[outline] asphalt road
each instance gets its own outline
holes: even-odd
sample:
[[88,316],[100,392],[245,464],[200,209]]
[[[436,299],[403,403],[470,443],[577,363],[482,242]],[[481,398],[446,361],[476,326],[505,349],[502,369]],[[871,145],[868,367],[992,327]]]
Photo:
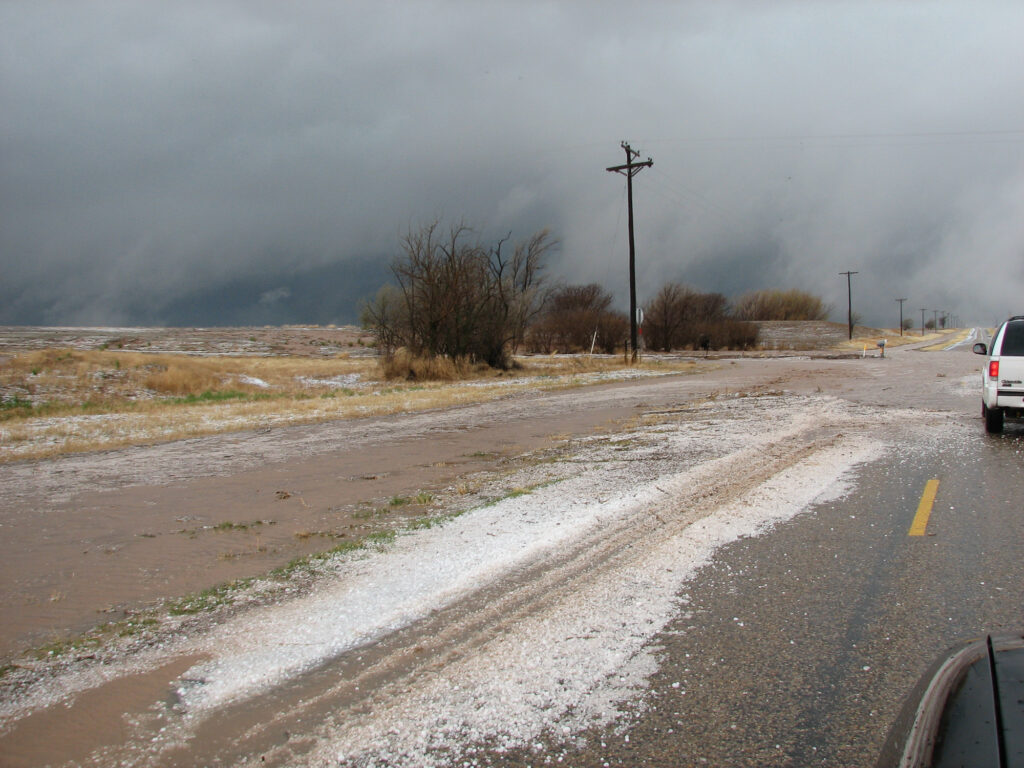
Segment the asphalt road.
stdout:
[[[967,393],[928,413],[949,422],[944,439],[908,439],[878,461],[858,469],[854,492],[844,499],[815,507],[765,536],[740,540],[722,549],[686,591],[687,607],[655,641],[661,646],[661,666],[645,699],[629,708],[620,729],[587,732],[574,746],[549,746],[564,764],[579,766],[811,766],[872,766],[907,694],[934,660],[960,641],[980,635],[1024,630],[1024,425],[1009,426],[1002,436],[987,436]],[[940,481],[924,536],[909,535],[927,481]],[[934,363],[960,369],[965,363],[963,348],[931,354]],[[529,764],[529,753],[495,759],[494,764]]]

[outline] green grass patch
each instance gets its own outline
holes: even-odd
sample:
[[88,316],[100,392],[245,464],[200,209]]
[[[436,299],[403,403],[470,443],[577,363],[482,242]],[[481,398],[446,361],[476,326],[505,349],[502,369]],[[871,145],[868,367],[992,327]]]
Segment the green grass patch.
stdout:
[[384,545],[392,543],[397,538],[397,532],[394,530],[387,530],[369,534],[365,539],[366,542],[377,545]]
[[0,410],[6,411],[19,410],[25,410],[32,411],[36,408],[30,400],[23,399],[16,395],[11,399],[0,401]]
[[167,605],[167,611],[171,616],[192,615],[213,610],[231,602],[233,594],[242,588],[251,584],[252,579],[241,579],[215,586],[173,601]]
[[28,400],[17,398],[0,402],[0,421],[22,418],[56,416],[72,415],[83,411],[94,414],[127,412],[136,410],[138,404],[132,401],[114,402],[87,400],[81,403],[67,403],[46,401],[35,404]]
[[409,530],[419,530],[430,529],[448,522],[455,519],[465,513],[463,510],[454,512],[422,517],[411,522],[408,526]]
[[327,560],[335,556],[363,549],[366,545],[364,540],[349,540],[341,543],[330,549],[320,552],[294,558],[285,565],[272,570],[269,575],[278,580],[286,580],[296,571]]
[[168,401],[174,404],[186,405],[221,402],[233,400],[245,400],[253,397],[248,394],[237,390],[207,390],[197,395],[193,394],[182,397],[172,398]]
[[286,580],[296,571],[329,560],[335,556],[365,549],[372,545],[382,546],[392,543],[398,534],[393,529],[370,534],[361,539],[347,540],[327,550],[295,558],[285,565],[272,570],[269,575],[277,580]]
[[299,531],[294,534],[294,538],[304,541],[312,538],[337,539],[347,538],[347,534],[328,531]]
[[[82,634],[54,639],[29,651],[28,655],[38,660],[62,656],[71,653],[79,653],[97,650],[113,638],[129,638],[137,636],[159,625],[159,620],[152,615],[133,615],[120,621],[103,623]],[[17,667],[7,666],[5,673]]]
[[508,499],[524,496],[546,487],[562,482],[565,478],[554,479],[534,484],[529,486],[512,488],[502,495],[486,502],[477,508],[488,508]]
[[147,630],[156,626],[160,623],[156,618],[150,617],[142,617],[144,618],[131,619],[116,623],[116,632],[118,636],[122,638],[133,637],[141,634]]
[[81,636],[56,639],[30,650],[29,655],[38,660],[62,656],[68,653],[94,649],[100,645],[99,639],[95,635]]

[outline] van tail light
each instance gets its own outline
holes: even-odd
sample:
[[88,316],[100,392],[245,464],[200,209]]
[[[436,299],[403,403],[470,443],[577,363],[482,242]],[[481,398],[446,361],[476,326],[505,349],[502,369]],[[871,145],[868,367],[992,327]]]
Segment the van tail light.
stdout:
[[999,361],[990,361],[989,366],[989,377],[993,379],[997,379],[999,374]]

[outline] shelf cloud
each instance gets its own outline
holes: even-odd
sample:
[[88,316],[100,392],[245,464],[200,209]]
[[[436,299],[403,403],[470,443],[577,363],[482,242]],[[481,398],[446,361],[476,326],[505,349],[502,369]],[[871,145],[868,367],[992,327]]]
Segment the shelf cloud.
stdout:
[[633,2],[463,2],[459,0],[310,2],[41,2],[0,4],[0,324],[189,324],[354,321],[358,302],[384,282],[403,233],[432,220],[465,221],[486,241],[549,228],[561,244],[550,265],[552,276],[573,283],[602,282],[624,307],[627,299],[625,180],[604,168],[624,162],[623,139],[655,163],[634,178],[638,275],[641,301],[669,280],[732,296],[760,288],[799,288],[819,294],[845,319],[847,270],[853,271],[853,308],[872,325],[896,325],[899,297],[912,309],[945,310],[981,325],[1024,310],[1024,7],[1007,2]]

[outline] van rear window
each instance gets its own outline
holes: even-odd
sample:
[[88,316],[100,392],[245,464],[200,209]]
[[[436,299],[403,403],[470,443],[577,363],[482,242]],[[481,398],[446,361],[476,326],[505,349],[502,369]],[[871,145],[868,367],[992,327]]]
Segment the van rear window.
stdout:
[[1004,356],[1024,356],[1024,322],[1015,322],[1007,324],[1004,334],[1000,354]]

